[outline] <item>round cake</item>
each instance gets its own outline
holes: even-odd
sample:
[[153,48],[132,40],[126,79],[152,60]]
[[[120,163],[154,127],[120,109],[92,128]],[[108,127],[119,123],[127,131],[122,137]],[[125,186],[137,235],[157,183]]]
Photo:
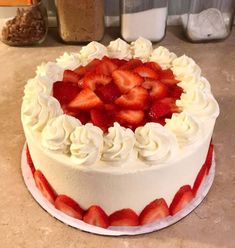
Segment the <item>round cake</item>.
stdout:
[[38,67],[34,78],[30,79],[25,86],[21,116],[27,144],[27,157],[37,186],[45,197],[58,209],[73,217],[90,224],[106,228],[110,226],[134,226],[147,224],[175,214],[183,209],[196,195],[201,184],[209,171],[212,159],[213,147],[211,140],[215,121],[219,113],[219,107],[211,92],[210,84],[201,74],[201,69],[193,60],[185,55],[179,57],[162,46],[153,49],[151,42],[142,37],[129,44],[120,39],[114,40],[106,47],[97,42],[92,42],[82,48],[79,53],[65,53],[54,62],[49,62]]

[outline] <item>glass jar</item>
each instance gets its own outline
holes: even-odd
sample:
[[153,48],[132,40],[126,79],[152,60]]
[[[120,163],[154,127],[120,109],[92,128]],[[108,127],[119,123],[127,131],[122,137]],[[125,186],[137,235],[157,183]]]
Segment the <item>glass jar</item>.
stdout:
[[42,1],[31,1],[33,2],[28,1],[28,5],[2,5],[5,0],[1,2],[0,9],[0,37],[1,41],[9,45],[14,46],[22,46],[35,45],[40,43],[44,41],[46,37],[48,28],[47,12],[45,7]]
[[120,15],[121,23],[121,34],[124,39],[129,42],[138,39],[140,36],[144,38],[148,39],[154,42],[160,41],[165,35],[167,17],[168,9],[168,1],[166,0],[121,0],[121,11]]
[[102,39],[104,32],[104,11],[103,0],[55,0],[57,12],[59,34],[61,38],[64,42],[72,43],[76,43],[94,41],[98,41]]
[[235,0],[191,0],[190,8],[185,23],[183,23],[186,35],[190,41],[195,42],[217,40],[224,39],[229,36],[233,23],[233,19]]

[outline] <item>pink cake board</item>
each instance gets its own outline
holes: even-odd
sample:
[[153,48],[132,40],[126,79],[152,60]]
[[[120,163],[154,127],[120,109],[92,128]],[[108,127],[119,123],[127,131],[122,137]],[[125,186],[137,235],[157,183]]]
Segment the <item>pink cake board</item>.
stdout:
[[110,227],[106,229],[90,225],[80,220],[71,217],[56,209],[41,193],[36,186],[32,173],[27,163],[26,154],[26,146],[24,146],[22,153],[21,163],[21,167],[24,181],[29,191],[42,208],[54,217],[64,223],[75,228],[88,232],[101,235],[113,236],[130,235],[136,235],[148,233],[162,229],[171,225],[177,222],[186,216],[196,208],[203,200],[208,193],[212,185],[214,179],[215,173],[215,164],[214,153],[212,164],[210,171],[208,175],[201,186],[196,197],[183,209],[173,216],[169,216],[160,221],[153,222],[153,223],[141,226],[133,227]]

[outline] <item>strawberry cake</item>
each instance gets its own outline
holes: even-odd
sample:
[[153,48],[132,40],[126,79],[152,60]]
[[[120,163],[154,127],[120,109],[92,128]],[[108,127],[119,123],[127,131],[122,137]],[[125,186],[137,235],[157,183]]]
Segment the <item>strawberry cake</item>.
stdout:
[[120,39],[114,40],[106,47],[97,42],[92,42],[82,48],[79,53],[66,53],[53,62],[40,65],[37,69],[35,77],[29,80],[25,86],[21,116],[27,144],[27,160],[33,174],[36,185],[44,197],[58,209],[69,215],[86,223],[104,228],[112,226],[135,226],[148,224],[179,212],[195,197],[201,184],[208,174],[211,164],[213,149],[211,142],[214,125],[219,112],[219,107],[211,91],[209,82],[201,74],[201,70],[194,60],[185,55],[178,56],[161,46],[153,49],[151,42],[142,37],[129,44]]

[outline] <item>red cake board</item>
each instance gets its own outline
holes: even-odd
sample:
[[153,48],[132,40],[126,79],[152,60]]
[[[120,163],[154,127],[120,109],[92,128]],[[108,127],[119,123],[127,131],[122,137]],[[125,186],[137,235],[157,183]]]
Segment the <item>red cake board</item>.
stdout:
[[27,163],[26,154],[26,145],[25,145],[22,152],[21,165],[22,173],[24,181],[29,191],[32,195],[34,199],[38,202],[41,207],[54,217],[64,223],[75,228],[88,232],[101,235],[113,236],[130,235],[136,235],[148,233],[162,229],[171,225],[177,222],[186,216],[196,208],[203,200],[208,193],[212,185],[214,179],[215,173],[215,157],[213,153],[212,165],[210,171],[208,175],[199,189],[196,197],[183,209],[173,216],[169,216],[159,221],[154,222],[146,225],[133,227],[110,227],[106,229],[94,226],[86,223],[82,221],[71,217],[56,209],[41,193],[36,186],[32,173]]

